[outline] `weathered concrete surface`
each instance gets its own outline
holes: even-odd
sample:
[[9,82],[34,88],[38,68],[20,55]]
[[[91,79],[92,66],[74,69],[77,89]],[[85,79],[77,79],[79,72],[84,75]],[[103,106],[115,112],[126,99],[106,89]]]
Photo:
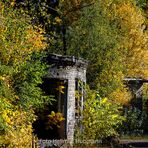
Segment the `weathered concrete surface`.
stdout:
[[68,80],[67,98],[67,118],[66,129],[67,139],[72,145],[74,136],[75,118],[75,101],[76,79],[78,79],[85,83],[86,81],[86,75],[87,61],[82,60],[84,59],[79,59],[74,57],[57,55],[50,55],[49,59],[48,59],[50,63],[52,65],[49,70],[49,74],[48,77],[51,78],[56,78],[64,80]]

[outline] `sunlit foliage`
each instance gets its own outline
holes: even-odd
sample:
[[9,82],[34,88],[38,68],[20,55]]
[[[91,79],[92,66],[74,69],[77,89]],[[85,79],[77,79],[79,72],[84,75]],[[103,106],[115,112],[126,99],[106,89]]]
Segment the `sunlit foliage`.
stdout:
[[13,5],[4,4],[1,0],[0,3],[0,20],[1,18],[0,27],[0,88],[0,147],[3,146],[10,148],[15,147],[22,147],[26,148],[31,146],[32,124],[35,120],[34,109],[42,106],[45,102],[45,98],[48,102],[50,97],[46,97],[38,86],[38,85],[42,83],[42,77],[45,73],[46,67],[41,60],[43,55],[42,52],[46,47],[45,38],[43,34],[44,33],[42,29],[38,27],[32,27],[29,17],[20,11],[14,9]]
[[[79,139],[88,141],[92,139],[95,140],[100,140],[109,136],[113,136],[117,135],[117,133],[116,128],[123,123],[121,122],[124,121],[124,117],[120,115],[120,112],[121,106],[118,105],[106,98],[102,98],[95,92],[88,89],[87,90],[87,98],[84,104],[84,109],[82,113],[82,120],[80,121],[83,126],[83,131],[80,127],[76,133],[76,140]],[[85,145],[89,146],[93,143],[86,144],[88,143],[82,143]]]
[[82,8],[80,17],[81,16],[79,20],[74,22],[73,25],[68,28],[67,35],[70,38],[67,38],[68,42],[68,53],[74,55],[84,57],[90,61],[87,74],[88,82],[92,88],[99,90],[101,96],[106,96],[110,99],[112,99],[122,104],[127,103],[130,99],[130,95],[128,90],[124,84],[123,78],[128,77],[147,78],[148,71],[148,65],[147,36],[143,26],[145,19],[142,14],[141,10],[137,7],[135,2],[131,0],[126,0],[122,1],[116,0],[107,0],[103,1],[96,1],[95,4],[88,7]]
[[[83,123],[89,131],[90,125],[91,124],[92,129],[87,136],[92,136],[92,134],[100,133],[99,138],[101,135],[108,136],[115,133],[113,126],[121,122],[117,105],[111,104],[115,102],[118,104],[127,104],[130,99],[130,94],[123,81],[125,77],[148,78],[148,62],[147,39],[147,12],[145,8],[147,8],[147,2],[144,0],[137,0],[137,3],[133,0],[92,0],[63,0],[51,1],[43,0],[38,2],[35,0],[23,1],[8,0],[4,1],[0,0],[0,144],[4,144],[8,147],[30,147],[30,142],[32,130],[32,124],[36,117],[34,115],[34,109],[42,106],[50,100],[41,90],[38,86],[42,83],[42,76],[45,75],[47,66],[42,62],[42,57],[45,56],[43,51],[54,52],[64,54],[63,50],[63,41],[65,37],[67,51],[64,52],[69,55],[73,55],[84,58],[89,60],[89,64],[88,68],[87,77],[89,85],[94,89],[98,91],[102,98],[106,97],[109,99],[96,100],[93,94],[86,104],[86,108],[84,111],[85,118]],[[107,116],[112,121],[107,123],[105,127],[109,131],[103,130],[106,119],[101,117]],[[96,118],[102,119],[102,125]],[[61,93],[63,88],[58,88]],[[89,117],[90,122],[86,122]]]
[[122,45],[120,50],[124,52],[125,52],[124,65],[125,63],[125,75],[128,77],[136,77],[147,78],[148,76],[148,58],[147,39],[147,35],[144,31],[143,24],[144,26],[144,20],[145,20],[140,10],[134,4],[127,2],[129,3],[119,4],[117,8],[116,14],[120,23],[121,30],[123,30],[124,31],[120,32],[122,36]]

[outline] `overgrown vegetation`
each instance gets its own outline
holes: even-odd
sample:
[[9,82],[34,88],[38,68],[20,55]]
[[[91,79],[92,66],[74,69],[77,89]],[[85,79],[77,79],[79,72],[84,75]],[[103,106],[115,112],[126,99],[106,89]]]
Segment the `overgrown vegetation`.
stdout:
[[[97,143],[97,141],[104,139],[108,137],[114,136],[118,136],[117,130],[116,130],[122,123],[125,119],[122,115],[122,108],[119,104],[115,104],[115,103],[106,98],[102,98],[94,91],[87,89],[87,97],[85,102],[84,103],[84,109],[81,114],[81,120],[77,124],[75,135],[75,144],[77,144],[77,148],[79,145],[80,147],[84,146],[88,146],[88,147],[92,144],[100,144],[99,142]],[[87,141],[84,143],[78,143],[81,141]],[[90,143],[86,143],[89,142],[90,140]]]
[[126,77],[147,77],[147,57],[148,59],[146,44],[146,34],[143,29],[144,19],[139,9],[133,1],[125,0],[121,2],[114,0],[106,0],[97,2],[93,5],[85,8],[81,10],[81,16],[79,20],[73,23],[73,25],[68,28],[68,49],[70,53],[75,55],[83,57],[89,60],[90,62],[87,75],[89,85],[94,89],[98,89],[101,96],[103,97],[107,97],[123,104],[127,103],[129,101],[130,95],[125,87],[122,80]]
[[51,98],[44,96],[42,90],[37,86],[42,83],[42,77],[46,72],[46,65],[42,63],[42,59],[43,55],[42,52],[46,47],[45,39],[43,35],[43,31],[41,28],[33,27],[30,22],[30,18],[28,16],[13,8],[12,4],[11,2],[9,6],[0,1],[0,20],[1,18],[0,27],[0,81],[0,147],[3,146],[10,148],[15,147],[31,147],[32,131],[32,124],[35,120],[34,110],[39,107],[43,106],[45,102],[49,102]]
[[[38,85],[42,83],[42,77],[46,74],[48,66],[43,59],[50,53],[66,54],[84,58],[90,61],[87,74],[88,83],[91,89],[99,92],[100,97],[97,98],[97,94],[92,91],[87,91],[88,95],[83,113],[83,119],[81,123],[84,127],[79,136],[83,139],[99,139],[116,134],[116,128],[123,119],[121,115],[121,105],[129,105],[131,95],[123,80],[125,77],[144,78],[148,78],[148,62],[147,39],[147,0],[105,0],[101,1],[93,0],[63,0],[50,1],[44,0],[40,1],[32,0],[5,0],[7,1],[0,0],[0,89],[0,146],[4,145],[7,147],[20,147],[29,148],[31,144],[32,128],[32,124],[36,118],[34,112],[37,108],[41,108],[52,100],[49,96],[47,97]],[[147,87],[145,87],[144,100],[144,112],[145,116],[139,122],[137,118],[140,113],[135,109],[127,111],[126,119],[123,124],[128,124],[129,129],[121,129],[123,132],[141,130],[141,126],[148,131],[147,126],[148,109],[147,102]]]

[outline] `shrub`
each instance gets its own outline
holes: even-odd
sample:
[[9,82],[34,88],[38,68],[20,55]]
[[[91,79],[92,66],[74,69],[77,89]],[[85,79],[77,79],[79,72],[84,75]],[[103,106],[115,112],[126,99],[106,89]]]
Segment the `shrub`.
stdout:
[[82,119],[79,124],[78,122],[78,128],[80,124],[80,126],[82,126],[81,130],[79,127],[76,131],[76,135],[75,137],[77,141],[79,139],[84,140],[91,140],[89,139],[96,140],[100,140],[109,136],[113,136],[118,135],[116,128],[121,124],[124,119],[124,117],[120,115],[120,111],[121,107],[113,102],[106,98],[102,98],[96,93],[92,91],[88,90],[87,97],[87,98],[84,104],[84,109],[82,113]]

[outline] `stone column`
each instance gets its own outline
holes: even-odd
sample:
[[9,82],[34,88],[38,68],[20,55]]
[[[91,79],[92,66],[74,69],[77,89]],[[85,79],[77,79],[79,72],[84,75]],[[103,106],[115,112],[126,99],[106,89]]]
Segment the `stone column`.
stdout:
[[[75,99],[76,79],[78,79],[82,81],[82,82],[86,82],[86,73],[87,61],[77,58],[68,56],[64,56],[53,54],[51,55],[50,55],[48,59],[50,64],[52,64],[52,65],[49,70],[49,76],[50,78],[54,78],[63,79],[68,81],[67,96],[67,108],[66,127],[66,135],[67,139],[70,144],[73,144],[74,138],[75,119]],[[82,98],[82,107],[83,105],[83,96]]]
[[67,139],[70,144],[72,144],[74,139],[74,134],[75,118],[75,76],[76,78],[75,71],[76,71],[75,67],[69,67],[71,68],[67,71],[68,79],[68,89],[67,94],[68,92],[67,97]]

